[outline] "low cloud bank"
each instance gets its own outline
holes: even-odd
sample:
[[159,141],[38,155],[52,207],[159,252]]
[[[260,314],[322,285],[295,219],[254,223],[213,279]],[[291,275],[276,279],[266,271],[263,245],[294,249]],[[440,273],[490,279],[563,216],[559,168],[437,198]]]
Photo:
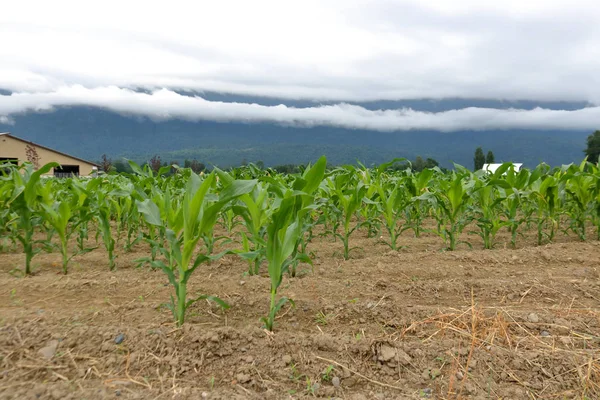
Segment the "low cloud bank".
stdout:
[[233,103],[208,101],[201,97],[184,96],[167,89],[158,90],[151,93],[142,93],[114,86],[91,88],[75,85],[62,87],[52,92],[36,93],[14,93],[10,95],[0,95],[0,123],[11,123],[15,115],[31,112],[51,111],[57,107],[76,106],[86,106],[97,107],[128,115],[144,116],[157,120],[182,119],[191,121],[206,120],[228,122],[265,122],[307,127],[326,126],[383,131],[432,130],[448,132],[463,130],[517,129],[594,130],[600,128],[600,106],[594,106],[573,111],[536,108],[532,110],[480,108],[472,107],[436,113],[417,111],[408,108],[380,110],[369,110],[359,106],[343,103],[305,108],[295,108],[284,105],[270,106],[246,103]]

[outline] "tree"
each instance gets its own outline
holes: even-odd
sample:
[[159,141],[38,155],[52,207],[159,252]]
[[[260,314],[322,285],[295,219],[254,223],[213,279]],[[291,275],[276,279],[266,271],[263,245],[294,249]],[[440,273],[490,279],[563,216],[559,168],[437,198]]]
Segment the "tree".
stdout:
[[162,165],[160,156],[156,155],[152,157],[149,162],[151,168],[154,172],[158,172],[160,169]]
[[106,154],[103,154],[101,157],[100,165],[102,170],[103,171],[107,173],[111,171],[113,167],[112,159],[108,158]]
[[438,167],[439,165],[439,164],[436,160],[431,158],[427,158],[425,162],[425,168],[431,168]]
[[27,144],[26,149],[26,157],[29,162],[33,165],[36,170],[40,168],[39,162],[40,158],[35,147],[29,144]]
[[587,147],[585,151],[586,156],[588,161],[594,164],[598,164],[600,153],[600,130],[596,130],[593,134],[588,136],[587,141]]
[[422,158],[421,156],[417,156],[412,166],[414,171],[418,172],[422,171],[425,167],[425,162]]
[[481,147],[478,147],[475,152],[474,159],[474,169],[475,171],[480,170],[482,169],[486,161],[485,156]]
[[205,164],[201,163],[196,159],[191,160],[187,159],[184,162],[184,168],[189,168],[195,173],[199,173],[205,170],[206,168]]
[[485,163],[490,164],[494,163],[495,162],[495,158],[493,153],[490,149],[490,151],[488,151],[485,161]]
[[206,168],[205,164],[202,163],[195,159],[191,161],[190,166],[190,167],[194,173],[199,173],[205,170]]

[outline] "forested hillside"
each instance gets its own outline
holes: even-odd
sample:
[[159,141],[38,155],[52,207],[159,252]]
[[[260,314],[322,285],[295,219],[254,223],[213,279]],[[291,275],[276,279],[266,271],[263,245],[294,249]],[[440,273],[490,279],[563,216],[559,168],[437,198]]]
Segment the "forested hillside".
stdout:
[[[452,161],[471,166],[474,149],[478,146],[493,150],[497,161],[512,161],[535,165],[542,161],[553,165],[581,161],[588,131],[554,131],[500,130],[444,132],[427,131],[383,132],[318,126],[307,128],[264,123],[223,123],[208,121],[195,122],[178,120],[154,121],[148,118],[126,116],[100,109],[84,107],[59,108],[52,112],[22,114],[13,116],[13,124],[0,125],[0,131],[8,131],[17,136],[84,158],[98,160],[103,153],[114,159],[126,157],[143,162],[157,153],[164,161],[180,161],[195,158],[203,162],[222,166],[237,165],[245,161],[250,162],[262,161],[268,165],[304,163],[325,154],[332,164],[353,163],[358,160],[366,164],[381,163],[395,157],[414,159],[417,155],[434,158],[444,166],[451,166]],[[435,107],[441,110],[451,106],[447,103],[422,101],[421,108]],[[566,107],[561,103],[555,107]]]

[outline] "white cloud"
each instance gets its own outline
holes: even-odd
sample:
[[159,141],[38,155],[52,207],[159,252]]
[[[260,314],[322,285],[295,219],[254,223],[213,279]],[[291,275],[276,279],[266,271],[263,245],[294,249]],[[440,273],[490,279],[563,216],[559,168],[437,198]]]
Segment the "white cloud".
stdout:
[[11,125],[15,124],[14,123],[13,119],[7,116],[4,116],[0,115],[0,124]]
[[180,88],[221,91],[277,97],[349,101],[356,100],[459,97],[546,100],[580,100],[600,103],[600,46],[600,7],[592,0],[505,0],[501,2],[484,0],[301,0],[293,1],[259,0],[255,1],[237,0],[204,1],[110,0],[92,3],[75,0],[21,0],[0,6],[0,71],[0,87],[18,91],[51,91],[65,85],[80,84],[90,88],[114,85],[122,87]]
[[435,113],[422,112],[409,109],[387,110],[369,110],[359,106],[344,103],[304,108],[294,108],[283,105],[269,106],[255,104],[208,101],[200,97],[185,96],[166,89],[161,89],[149,94],[116,87],[87,88],[79,85],[66,87],[48,93],[19,93],[0,97],[0,119],[31,111],[48,111],[55,107],[80,105],[98,107],[135,116],[146,116],[159,120],[174,119],[249,122],[269,122],[302,126],[327,126],[384,131],[401,131],[420,129],[445,131],[524,128],[529,129],[562,129],[593,130],[600,126],[600,107],[590,107],[573,111],[552,110],[539,108],[530,110],[479,108],[467,108]]
[[[310,126],[321,125],[382,130],[433,129],[442,130],[512,128],[595,129],[600,125],[598,106],[575,111],[464,109],[432,114],[407,109],[371,111],[347,104],[343,101],[461,97],[465,98],[587,101],[600,106],[600,23],[600,9],[596,1],[586,0],[454,0],[309,0],[295,1],[265,0],[233,0],[207,1],[108,0],[93,3],[74,0],[22,0],[0,5],[0,88],[16,92],[11,96],[0,96],[0,123],[10,122],[9,116],[33,110],[50,110],[57,106],[86,105],[101,107],[123,113],[161,118],[205,119],[223,121],[263,121]],[[295,99],[332,100],[340,104],[303,109],[217,102],[177,95],[175,89],[190,89]],[[123,88],[145,87],[154,91],[146,96]]]

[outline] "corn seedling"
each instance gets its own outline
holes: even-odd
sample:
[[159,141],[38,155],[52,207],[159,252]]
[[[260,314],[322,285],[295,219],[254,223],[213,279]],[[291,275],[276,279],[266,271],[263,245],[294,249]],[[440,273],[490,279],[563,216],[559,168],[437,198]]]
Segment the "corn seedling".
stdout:
[[[277,209],[273,212],[271,220],[267,227],[267,237],[266,256],[268,263],[268,269],[271,282],[269,314],[262,319],[267,329],[272,331],[276,313],[288,302],[294,303],[285,297],[276,300],[277,291],[281,283],[283,275],[294,260],[290,258],[296,251],[303,232],[304,219],[315,209],[313,194],[321,183],[324,175],[327,160],[323,157],[311,168],[306,170],[303,175],[295,180],[290,189],[284,190],[274,188],[275,192],[282,196],[275,202]],[[295,257],[307,262],[311,262],[307,255],[296,253]]]
[[38,243],[33,238],[35,227],[40,223],[40,188],[41,186],[40,177],[54,168],[60,165],[56,163],[49,163],[34,172],[32,164],[26,164],[21,171],[12,173],[12,193],[7,205],[16,212],[19,217],[16,222],[16,230],[15,235],[17,240],[23,245],[25,256],[25,275],[32,274],[31,263],[34,256],[41,249],[35,248],[34,244]]
[[251,191],[255,185],[256,181],[233,181],[221,191],[220,196],[210,192],[212,186],[215,181],[215,176],[212,172],[202,181],[197,175],[193,174],[189,177],[181,203],[172,201],[169,191],[165,192],[162,202],[158,204],[149,199],[135,202],[139,211],[148,223],[159,227],[165,231],[166,243],[160,246],[160,250],[167,261],[157,260],[153,261],[152,265],[161,269],[167,276],[175,292],[167,306],[172,312],[178,327],[184,323],[186,310],[195,302],[202,299],[212,300],[222,307],[227,308],[227,304],[217,297],[204,295],[189,299],[187,295],[187,284],[192,274],[201,263],[220,258],[224,253],[213,255],[196,253],[196,247],[199,240],[203,237],[211,234],[221,209],[234,199]]

